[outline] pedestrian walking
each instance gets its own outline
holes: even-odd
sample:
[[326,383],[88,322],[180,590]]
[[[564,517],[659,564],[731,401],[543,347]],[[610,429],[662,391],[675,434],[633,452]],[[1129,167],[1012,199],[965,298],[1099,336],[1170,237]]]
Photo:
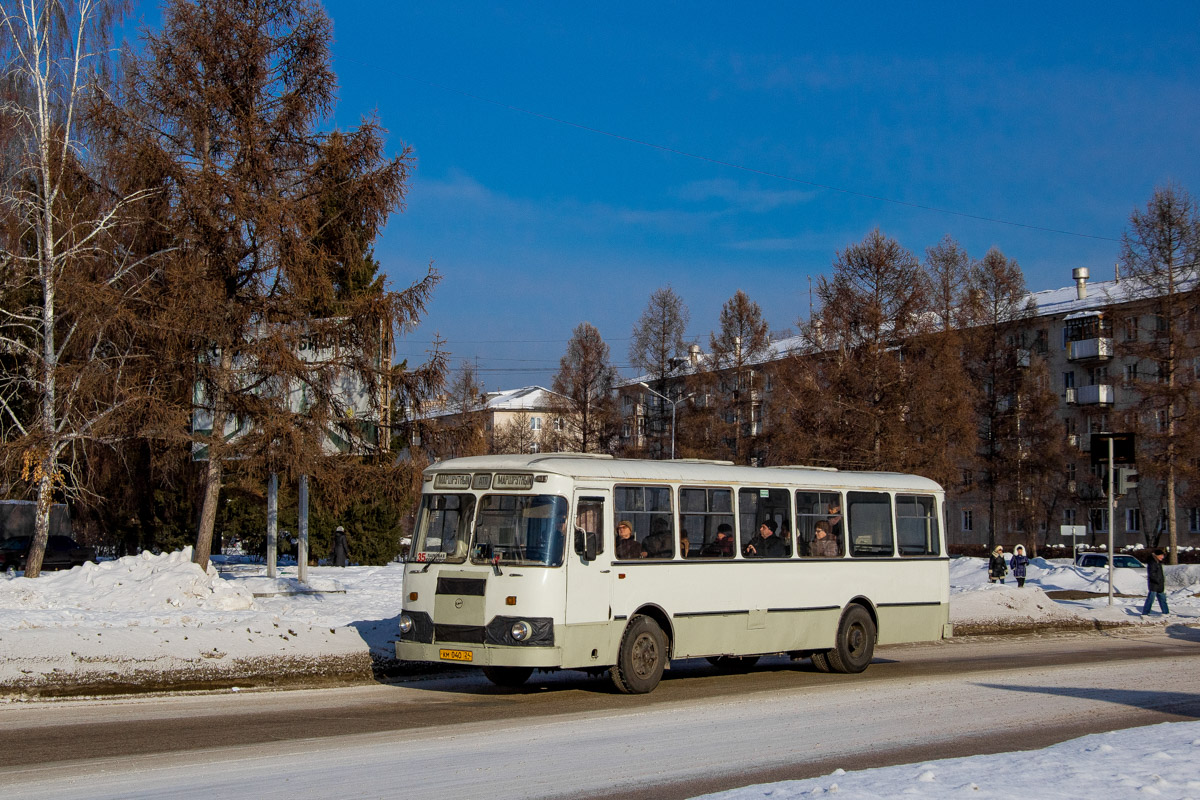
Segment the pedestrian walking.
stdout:
[[1162,562],[1165,552],[1160,548],[1152,551],[1151,557],[1147,564],[1147,571],[1148,591],[1145,603],[1142,610],[1143,615],[1149,615],[1154,600],[1156,597],[1162,614],[1167,615],[1169,611],[1165,593],[1165,580]]
[[335,530],[333,541],[333,556],[332,558],[334,566],[343,567],[347,566],[349,557],[347,536],[343,527],[339,525]]
[[992,552],[990,557],[988,570],[989,582],[994,583],[998,582],[1004,584],[1007,571],[1007,566],[1001,545],[997,545]]
[[1023,588],[1026,579],[1028,560],[1023,545],[1019,544],[1015,546],[1013,554],[1010,560],[1010,567],[1012,575],[1016,579],[1018,588]]

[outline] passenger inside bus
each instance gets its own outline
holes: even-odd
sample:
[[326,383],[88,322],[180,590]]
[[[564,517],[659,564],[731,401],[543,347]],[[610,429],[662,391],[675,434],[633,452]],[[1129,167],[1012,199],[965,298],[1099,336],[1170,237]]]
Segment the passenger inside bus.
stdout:
[[633,523],[627,520],[623,520],[618,523],[615,550],[617,558],[623,560],[639,558],[643,556],[643,549],[633,536]]
[[668,522],[663,517],[656,517],[652,524],[652,532],[643,542],[644,558],[672,558],[674,550]]
[[832,535],[830,523],[826,520],[818,520],[814,527],[814,539],[810,545],[810,556],[818,558],[835,558],[840,556],[837,542]]
[[747,558],[782,558],[787,556],[787,545],[780,537],[776,536],[776,523],[772,519],[767,519],[759,526],[758,533],[745,547],[744,554]]
[[704,547],[701,556],[712,558],[733,558],[733,531],[732,526],[726,523],[720,523],[717,528],[715,539]]

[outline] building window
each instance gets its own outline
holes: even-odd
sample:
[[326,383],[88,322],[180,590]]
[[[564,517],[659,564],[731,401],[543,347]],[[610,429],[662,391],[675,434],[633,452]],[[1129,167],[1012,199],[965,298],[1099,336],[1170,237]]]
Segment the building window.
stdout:
[[1063,514],[1063,525],[1073,526],[1076,525],[1076,509],[1070,508],[1072,509],[1064,509]]
[[1067,371],[1062,373],[1063,387],[1065,389],[1075,388],[1075,375],[1074,371]]
[[1136,341],[1138,337],[1138,318],[1130,316],[1124,319],[1123,329],[1124,331],[1124,341]]
[[1127,532],[1133,533],[1140,532],[1141,528],[1141,519],[1140,508],[1127,508],[1125,511],[1125,528]]
[[1077,474],[1077,467],[1075,462],[1068,462],[1066,465],[1066,476],[1068,481],[1075,481]]
[[562,432],[565,428],[565,420],[561,417],[557,417],[554,421],[554,430],[557,432]]
[[1101,385],[1107,383],[1108,379],[1108,370],[1107,366],[1098,366],[1089,369],[1089,381],[1090,385]]
[[542,426],[542,421],[541,417],[530,417],[530,431],[540,431]]
[[962,532],[969,532],[973,531],[973,512],[969,509],[963,509],[961,513],[961,528]]
[[1133,385],[1138,379],[1138,367],[1137,363],[1131,363],[1124,366],[1124,381],[1126,385]]
[[1200,507],[1188,508],[1189,530],[1190,533],[1200,533]]
[[1090,519],[1093,532],[1098,533],[1103,533],[1108,531],[1108,508],[1094,508],[1090,510]]

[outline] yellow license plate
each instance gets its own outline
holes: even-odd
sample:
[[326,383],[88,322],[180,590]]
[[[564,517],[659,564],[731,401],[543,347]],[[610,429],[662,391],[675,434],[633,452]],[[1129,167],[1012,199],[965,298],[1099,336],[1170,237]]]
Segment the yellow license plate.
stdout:
[[463,662],[473,662],[473,655],[472,651],[441,649],[439,655],[442,660],[458,661]]

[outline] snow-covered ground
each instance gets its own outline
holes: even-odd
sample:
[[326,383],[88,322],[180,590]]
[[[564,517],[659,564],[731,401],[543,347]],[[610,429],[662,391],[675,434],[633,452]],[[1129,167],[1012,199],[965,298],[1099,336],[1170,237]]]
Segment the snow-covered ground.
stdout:
[[[70,690],[111,690],[138,685],[237,685],[239,676],[252,685],[264,685],[264,676],[288,674],[310,683],[370,676],[372,657],[377,668],[390,659],[402,594],[403,566],[310,568],[308,585],[297,582],[295,566],[281,569],[279,579],[267,579],[264,565],[217,560],[205,573],[184,552],[123,558],[30,579],[11,576],[0,578],[0,694],[11,698]],[[1087,737],[1042,750],[829,775],[818,779],[744,788],[716,796],[729,800],[805,797],[835,792],[846,797],[887,797],[903,794],[932,798],[970,793],[974,797],[1044,796],[1051,785],[1059,797],[1091,797],[1142,792],[1161,797],[1200,797],[1200,774],[1193,765],[1200,752],[1200,723],[1178,723]],[[1146,586],[1144,570],[1116,570],[1113,603],[1108,602],[1107,570],[1075,567],[1067,560],[1033,559],[1025,587],[988,583],[984,559],[962,558],[951,561],[951,620],[961,633],[1097,625],[1200,624],[1200,564],[1165,568],[1171,616],[1141,616]],[[1071,598],[1053,598],[1046,593],[1070,592]]]
[[1200,798],[1200,722],[1162,724],[1086,736],[1038,750],[950,759],[851,772],[838,771],[819,778],[757,785],[704,796],[704,800],[787,800],[835,795],[840,800],[868,800],[903,797],[937,800],[944,798],[1075,798],[1084,799],[1146,797],[1170,799]]

